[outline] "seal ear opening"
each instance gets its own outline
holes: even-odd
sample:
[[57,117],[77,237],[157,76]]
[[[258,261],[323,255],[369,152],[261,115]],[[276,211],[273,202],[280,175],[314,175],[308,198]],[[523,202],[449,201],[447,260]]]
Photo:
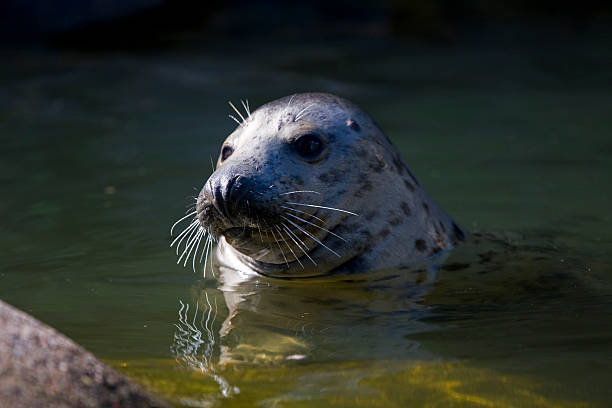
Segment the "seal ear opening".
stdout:
[[361,128],[357,122],[352,119],[348,119],[346,122],[346,125],[356,132],[360,132]]

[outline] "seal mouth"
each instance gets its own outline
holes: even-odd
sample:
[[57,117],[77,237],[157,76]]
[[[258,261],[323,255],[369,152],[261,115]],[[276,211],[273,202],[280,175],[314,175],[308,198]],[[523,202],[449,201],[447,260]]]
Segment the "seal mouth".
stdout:
[[[310,190],[296,190],[279,193],[272,191],[256,189],[238,177],[227,177],[224,184],[207,182],[198,197],[196,207],[199,224],[216,238],[223,238],[235,250],[254,261],[262,262],[262,268],[266,265],[284,265],[284,269],[292,269],[293,260],[303,269],[307,261],[316,266],[313,251],[322,248],[334,256],[339,257],[337,242],[328,243],[330,237],[346,242],[346,240],[333,231],[344,219],[343,215],[332,217],[332,213],[344,213],[358,215],[347,210],[312,203],[305,194],[321,194]],[[218,188],[220,184],[229,188]]]
[[239,239],[252,239],[258,232],[258,228],[246,227],[232,227],[222,231],[221,234],[225,236],[228,239],[236,240]]

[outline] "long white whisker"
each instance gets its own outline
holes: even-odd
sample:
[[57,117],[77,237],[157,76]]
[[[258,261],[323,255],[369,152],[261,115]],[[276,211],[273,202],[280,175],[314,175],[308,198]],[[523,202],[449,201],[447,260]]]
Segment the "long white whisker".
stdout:
[[316,242],[320,244],[322,246],[327,249],[331,252],[338,257],[341,257],[338,253],[334,251],[330,248],[324,244],[317,238],[290,220],[286,218],[284,219],[287,221],[299,230],[306,234],[307,235]]
[[303,214],[307,215],[324,223],[325,225],[326,221],[316,216],[304,211],[295,209],[291,207],[286,206],[282,206],[280,207],[294,212]]
[[241,98],[241,103],[246,112],[249,117],[251,116],[250,111],[248,105],[248,99],[246,100],[246,104]]
[[295,190],[297,191],[292,191],[279,194],[280,196],[285,195],[300,193],[313,193],[321,195],[319,194],[322,194],[316,191],[310,190]]
[[198,239],[198,241],[195,247],[195,250],[193,254],[192,265],[193,272],[195,273],[195,261],[197,256],[197,252],[203,237],[206,236],[206,231],[202,228],[200,231],[200,235]]
[[305,206],[309,207],[325,209],[342,212],[345,213],[356,216],[360,216],[359,215],[353,212],[341,209],[330,207],[302,203],[292,202],[286,202],[287,204],[294,205]]
[[296,235],[285,223],[281,222],[281,225],[294,237],[298,240],[300,244],[298,246],[300,245],[304,247],[307,250],[305,251],[310,251],[310,250],[303,240]]
[[210,235],[207,235],[206,238],[204,245],[202,249],[201,255],[200,258],[198,262],[201,263],[204,255],[204,253],[209,242],[211,238]]
[[[176,264],[180,263],[181,257],[186,253],[192,242],[192,237],[199,232],[199,228],[194,228],[190,234],[186,242],[185,247],[179,258],[179,259]],[[177,244],[177,256],[180,246],[180,241],[178,246]]]
[[288,262],[283,250],[282,249],[279,242],[276,238],[273,230],[270,230],[274,239],[278,246],[282,254],[284,259],[287,266],[288,267],[289,267]]
[[[292,214],[285,212],[285,214],[300,221],[304,222],[308,224],[318,228],[340,239],[345,242],[347,242],[345,239],[331,231],[327,229],[308,221],[301,218]],[[281,216],[281,218],[286,218],[283,216]]]
[[214,275],[213,266],[212,261],[213,263],[212,254],[212,249],[213,243],[212,239],[208,249],[209,257],[209,263],[211,274],[213,278],[215,277]]
[[205,246],[205,248],[202,253],[204,256],[204,252],[206,254],[204,260],[203,277],[207,276],[206,275],[206,269],[209,252],[209,248],[211,244],[210,235],[209,238],[206,243]]
[[304,267],[300,260],[298,258],[293,250],[287,242],[283,236],[282,231],[278,226],[279,225],[275,225],[275,227],[278,231],[285,244],[293,255],[296,261],[299,263],[302,268],[303,270],[304,268]]
[[[183,266],[186,267],[186,264],[201,235],[204,233],[204,229],[202,228],[200,229],[199,229],[194,237],[191,241],[189,246],[190,248],[185,258]],[[180,257],[179,260],[180,262]]]
[[242,125],[242,124],[237,118],[230,114],[230,115],[227,116],[232,119],[237,123],[239,124],[237,125]]
[[233,104],[231,101],[228,101],[229,104],[240,117],[244,123],[245,119],[240,112]]
[[[203,229],[200,229],[195,247],[195,251],[193,252],[192,263],[192,269],[195,274],[195,262],[197,255],[198,249],[202,239],[203,235]],[[187,257],[186,261],[188,259]]]
[[181,218],[173,224],[170,230],[170,234],[172,237],[173,231],[173,230],[176,226],[178,224],[191,216],[195,215],[197,211],[195,211],[188,213],[188,214]]
[[310,104],[312,105],[309,105],[300,111],[294,118],[294,122],[296,122],[300,120],[302,115],[311,107],[315,105],[314,104]]
[[174,245],[176,241],[180,241],[177,245],[177,255],[178,253],[178,246],[179,248],[181,242],[185,237],[189,231],[198,226],[198,222],[199,221],[195,220],[187,227],[174,239],[170,245],[171,248]]
[[295,94],[291,95],[291,96],[287,105],[287,109],[289,107],[292,101],[296,94]]
[[[304,254],[316,267],[318,265],[317,264],[310,256],[307,251],[308,250],[310,250],[308,248],[299,237],[292,232],[284,223],[281,223],[281,224],[287,232],[289,236],[298,247]],[[296,240],[296,239],[302,243],[302,244],[301,246]],[[302,245],[306,248],[306,250],[302,249]]]

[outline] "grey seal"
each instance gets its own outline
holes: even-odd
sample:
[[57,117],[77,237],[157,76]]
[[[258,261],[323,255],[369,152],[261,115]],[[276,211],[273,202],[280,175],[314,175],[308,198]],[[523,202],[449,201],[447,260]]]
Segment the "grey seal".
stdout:
[[368,114],[346,99],[323,93],[302,93],[272,101],[251,112],[244,102],[244,115],[232,105],[238,117],[229,115],[239,124],[223,143],[216,167],[199,194],[194,210],[176,223],[192,217],[192,222],[173,242],[179,248],[183,241],[185,246],[179,261],[186,261],[193,255],[194,263],[201,242],[205,242],[200,259],[206,254],[205,265],[214,239],[218,239],[216,258],[241,272],[284,278],[358,273],[364,271],[403,267],[440,255],[465,238],[465,232],[429,195],[409,169],[394,146]]

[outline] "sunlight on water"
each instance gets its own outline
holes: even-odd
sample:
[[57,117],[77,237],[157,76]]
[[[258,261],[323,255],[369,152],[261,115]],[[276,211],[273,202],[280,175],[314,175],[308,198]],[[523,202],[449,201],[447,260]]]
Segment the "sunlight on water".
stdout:
[[446,407],[450,406],[503,408],[520,406],[531,407],[563,407],[572,408],[601,406],[605,404],[593,404],[583,400],[560,400],[553,385],[547,380],[536,381],[470,366],[464,362],[432,362],[408,361],[346,362],[339,364],[294,365],[290,366],[229,369],[223,372],[230,383],[241,384],[241,392],[228,399],[224,399],[210,379],[199,374],[183,375],[174,361],[168,360],[110,361],[111,365],[123,372],[141,381],[147,387],[161,391],[161,395],[180,406],[208,407],[221,405],[231,407],[253,406],[274,407],[322,406],[341,407],[398,407],[413,406]]

